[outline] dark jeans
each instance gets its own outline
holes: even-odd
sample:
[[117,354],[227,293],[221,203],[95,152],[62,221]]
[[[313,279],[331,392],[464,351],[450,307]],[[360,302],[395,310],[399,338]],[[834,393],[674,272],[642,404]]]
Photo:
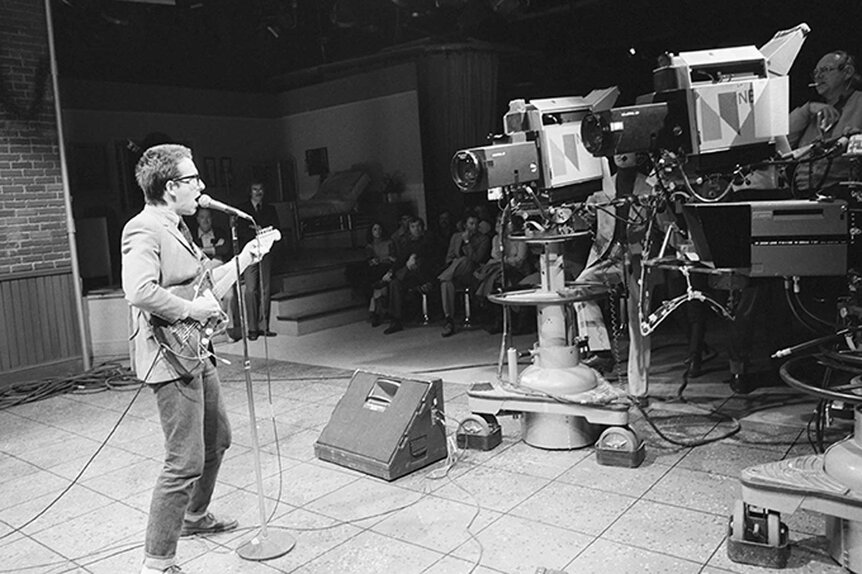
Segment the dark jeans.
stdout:
[[177,545],[185,515],[198,516],[205,513],[210,502],[223,456],[231,442],[231,429],[220,393],[220,383],[216,369],[208,360],[201,374],[190,380],[180,380],[152,385],[156,398],[161,424],[165,438],[165,462],[153,491],[145,542],[145,565],[152,568],[165,569],[174,563]]
[[412,270],[403,267],[393,274],[392,278],[389,284],[389,316],[393,322],[401,322],[403,319],[404,308],[403,310],[405,293],[409,290],[419,287],[430,281],[428,274],[420,269]]

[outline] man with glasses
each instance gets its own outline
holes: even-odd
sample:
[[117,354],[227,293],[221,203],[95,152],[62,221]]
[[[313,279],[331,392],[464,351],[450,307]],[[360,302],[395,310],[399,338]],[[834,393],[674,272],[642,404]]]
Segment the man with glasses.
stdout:
[[[790,189],[799,197],[809,197],[818,193],[843,196],[848,191],[839,184],[853,179],[853,165],[850,159],[842,157],[843,150],[839,149],[825,155],[811,149],[806,153],[805,147],[817,142],[829,142],[846,135],[862,131],[862,94],[859,90],[862,83],[854,57],[845,51],[838,50],[825,54],[818,62],[811,74],[812,83],[821,101],[809,101],[791,112],[789,118],[789,133],[786,140],[779,138],[778,151],[786,153],[795,148],[800,159],[794,170]],[[756,389],[759,381],[775,379],[777,375],[772,368],[764,374],[752,372],[751,350],[753,339],[755,316],[760,313],[770,314],[774,332],[792,337],[792,325],[787,318],[769,307],[783,298],[781,282],[770,278],[753,278],[741,293],[732,327],[729,349],[730,386],[735,392],[746,393]],[[822,294],[834,287],[829,280],[818,278],[817,290]],[[784,341],[772,340],[772,344],[780,344]],[[783,321],[776,327],[776,321]]]
[[[176,562],[177,541],[180,536],[221,532],[237,528],[236,520],[215,517],[208,510],[223,456],[231,441],[231,430],[220,392],[220,383],[214,360],[202,359],[194,375],[181,377],[169,357],[170,350],[156,342],[151,319],[157,317],[169,323],[190,319],[202,323],[221,313],[221,306],[211,292],[190,300],[175,294],[171,287],[193,283],[210,264],[207,256],[193,243],[192,236],[181,217],[195,215],[198,198],[205,186],[199,175],[190,150],[181,145],[165,144],[146,149],[136,167],[135,177],[144,194],[145,207],[125,225],[122,234],[122,283],[125,296],[131,306],[130,339],[131,364],[137,375],[154,393],[165,440],[165,461],[153,491],[146,535],[142,574],[182,573]],[[262,257],[258,242],[251,242],[238,256],[241,270]],[[214,283],[236,270],[232,260],[211,270]]]
[[[821,58],[812,72],[812,84],[822,101],[810,101],[792,111],[790,115],[788,141],[790,149],[802,148],[819,140],[827,141],[862,130],[862,94],[859,90],[862,82],[854,56],[841,50],[828,53]],[[849,159],[842,157],[840,151],[828,157],[809,160],[811,156],[804,156],[795,169],[793,181],[794,189],[808,195],[834,187],[841,182],[850,180],[852,175],[852,165]]]

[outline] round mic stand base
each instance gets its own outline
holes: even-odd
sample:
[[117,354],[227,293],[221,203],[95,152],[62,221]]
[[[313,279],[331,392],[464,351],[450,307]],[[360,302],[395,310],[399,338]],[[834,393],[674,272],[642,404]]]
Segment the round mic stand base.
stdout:
[[236,552],[242,559],[253,561],[263,561],[277,558],[286,554],[292,550],[297,541],[288,533],[284,530],[268,526],[263,529],[254,537],[237,548]]
[[240,285],[241,274],[239,260],[239,246],[236,219],[236,215],[230,214],[236,276],[235,292],[238,305],[240,329],[243,346],[243,368],[247,393],[251,439],[261,527],[257,535],[237,549],[237,554],[245,560],[260,561],[277,558],[291,551],[296,543],[295,539],[281,529],[273,529],[267,525],[267,521],[260,456],[260,449],[257,428],[252,380],[250,371],[251,365],[248,351],[247,322],[246,310]]

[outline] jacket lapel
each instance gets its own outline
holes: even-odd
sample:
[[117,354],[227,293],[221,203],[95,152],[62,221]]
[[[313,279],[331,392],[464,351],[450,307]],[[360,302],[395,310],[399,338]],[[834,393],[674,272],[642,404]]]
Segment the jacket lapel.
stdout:
[[199,257],[195,246],[190,244],[182,234],[176,225],[173,225],[169,220],[165,220],[164,224],[169,233],[175,237],[190,253],[196,257]]

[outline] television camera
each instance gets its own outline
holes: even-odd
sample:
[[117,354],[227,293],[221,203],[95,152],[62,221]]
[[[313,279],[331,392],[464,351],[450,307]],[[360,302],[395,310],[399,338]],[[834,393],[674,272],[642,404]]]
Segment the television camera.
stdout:
[[583,201],[592,193],[602,189],[603,159],[589,153],[581,141],[581,120],[593,111],[609,109],[616,101],[620,91],[615,87],[591,91],[586,97],[562,97],[530,100],[518,99],[510,101],[508,110],[503,119],[504,135],[492,136],[493,141],[490,145],[462,150],[455,153],[450,164],[452,179],[463,192],[487,192],[488,200],[501,200],[512,208],[512,212],[524,220],[527,233],[546,235],[567,235],[585,225],[572,216],[574,210],[562,204]]
[[527,100],[519,99],[510,101],[509,109],[503,118],[504,135],[493,136],[492,145],[461,150],[455,153],[450,166],[453,181],[464,192],[488,191],[491,196],[501,188],[514,189],[530,185],[555,203],[600,189],[602,173],[601,159],[588,153],[581,140],[581,120],[593,111],[609,109],[616,101],[619,91],[616,87],[591,91],[586,97],[565,97]]
[[582,119],[581,132],[584,145],[593,155],[606,156],[634,152],[655,152],[665,150],[693,161],[695,170],[725,169],[729,166],[761,160],[771,154],[777,137],[788,134],[789,98],[788,71],[810,29],[805,23],[792,29],[780,31],[763,47],[745,46],[666,54],[660,58],[659,65],[653,72],[654,92],[640,97],[636,105],[594,111]]

